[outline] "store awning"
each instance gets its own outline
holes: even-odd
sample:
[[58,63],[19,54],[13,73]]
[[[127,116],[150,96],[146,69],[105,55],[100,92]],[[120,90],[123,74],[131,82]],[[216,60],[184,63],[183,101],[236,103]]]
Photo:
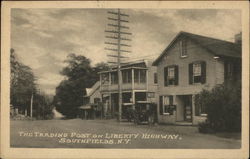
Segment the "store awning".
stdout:
[[83,110],[90,109],[91,109],[91,105],[82,105],[84,106],[80,106],[79,109],[85,109]]

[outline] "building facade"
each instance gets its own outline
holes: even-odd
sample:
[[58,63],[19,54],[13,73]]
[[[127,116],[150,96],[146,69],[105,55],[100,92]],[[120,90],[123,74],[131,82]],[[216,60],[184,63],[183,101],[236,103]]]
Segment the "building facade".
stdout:
[[90,88],[86,88],[86,94],[83,98],[83,105],[79,107],[80,111],[79,112],[79,116],[83,119],[89,119],[102,118],[102,105],[100,105],[101,101],[100,86],[100,82],[98,81]]
[[195,105],[194,96],[204,89],[210,90],[218,84],[221,84],[225,82],[236,81],[241,79],[241,44],[235,43],[225,41],[184,32],[180,32],[167,47],[162,53],[152,64],[157,67],[158,83],[158,122],[163,123],[180,124],[195,125],[206,120],[206,115],[205,108],[202,108]]
[[[143,101],[147,101],[153,103],[157,103],[156,99],[157,85],[158,84],[156,71],[157,71],[155,66],[152,66],[152,62],[147,60],[142,60],[138,61],[132,62],[121,66],[122,82],[121,88],[122,92],[122,114],[130,108],[134,109],[136,102]],[[114,115],[119,112],[119,106],[118,83],[118,75],[117,68],[112,68],[108,71],[100,72],[100,90],[102,101],[104,104],[104,113],[106,117],[112,117],[116,116]]]

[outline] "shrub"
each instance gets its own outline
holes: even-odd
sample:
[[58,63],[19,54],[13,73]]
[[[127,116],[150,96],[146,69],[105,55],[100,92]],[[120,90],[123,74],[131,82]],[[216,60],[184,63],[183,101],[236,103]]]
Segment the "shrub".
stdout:
[[199,128],[199,132],[204,133],[214,133],[214,131],[210,126],[210,125],[207,121],[207,119],[205,122],[199,123],[198,128]]
[[206,128],[209,127],[212,129],[217,132],[222,131],[233,132],[237,132],[241,131],[241,88],[240,84],[236,84],[232,86],[227,86],[223,84],[224,85],[219,85],[214,88],[210,91],[204,90],[200,93],[196,99],[197,104],[198,104],[202,103],[206,109],[207,117],[207,123],[200,124],[199,128],[201,132],[207,130],[201,130]]

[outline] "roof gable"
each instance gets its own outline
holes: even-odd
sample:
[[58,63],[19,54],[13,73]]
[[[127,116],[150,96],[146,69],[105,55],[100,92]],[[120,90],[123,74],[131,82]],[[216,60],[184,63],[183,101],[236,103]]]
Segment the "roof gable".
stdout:
[[86,96],[84,97],[88,97],[95,93],[100,87],[100,81],[98,81],[90,88],[86,88]]
[[241,58],[241,46],[240,46],[237,44],[230,42],[213,38],[189,33],[185,32],[181,32],[177,34],[177,35],[171,42],[158,58],[152,64],[156,66],[160,60],[167,52],[172,46],[176,41],[183,37],[191,40],[200,46],[204,48],[209,52],[215,55],[215,56],[228,57]]

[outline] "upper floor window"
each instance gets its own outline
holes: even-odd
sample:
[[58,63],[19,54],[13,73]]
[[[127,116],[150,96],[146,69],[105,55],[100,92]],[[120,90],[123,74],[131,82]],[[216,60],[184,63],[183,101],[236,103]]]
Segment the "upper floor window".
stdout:
[[157,84],[158,82],[157,73],[154,73],[154,84]]
[[109,84],[109,74],[108,73],[105,73],[101,74],[101,84]]
[[204,84],[206,81],[206,65],[205,61],[200,61],[198,62],[197,62],[189,64],[189,83],[191,84],[196,83],[200,83]]
[[225,62],[225,74],[226,78],[231,78],[233,75],[233,64],[229,62]]
[[180,50],[179,48],[180,51],[180,56],[183,57],[187,57],[187,44],[186,40],[180,40],[179,45]]
[[169,66],[164,68],[164,84],[165,86],[172,85],[178,85],[178,66],[174,65],[176,66]]
[[135,69],[134,72],[134,82],[137,83],[145,83],[146,81],[146,70],[144,69]]
[[132,74],[131,70],[123,70],[122,73],[122,82],[125,83],[131,83],[132,79],[132,77],[131,72]]
[[118,73],[116,72],[112,72],[111,75],[111,84],[117,84],[118,82]]
[[201,63],[194,63],[193,66],[193,82],[196,83],[201,83]]

